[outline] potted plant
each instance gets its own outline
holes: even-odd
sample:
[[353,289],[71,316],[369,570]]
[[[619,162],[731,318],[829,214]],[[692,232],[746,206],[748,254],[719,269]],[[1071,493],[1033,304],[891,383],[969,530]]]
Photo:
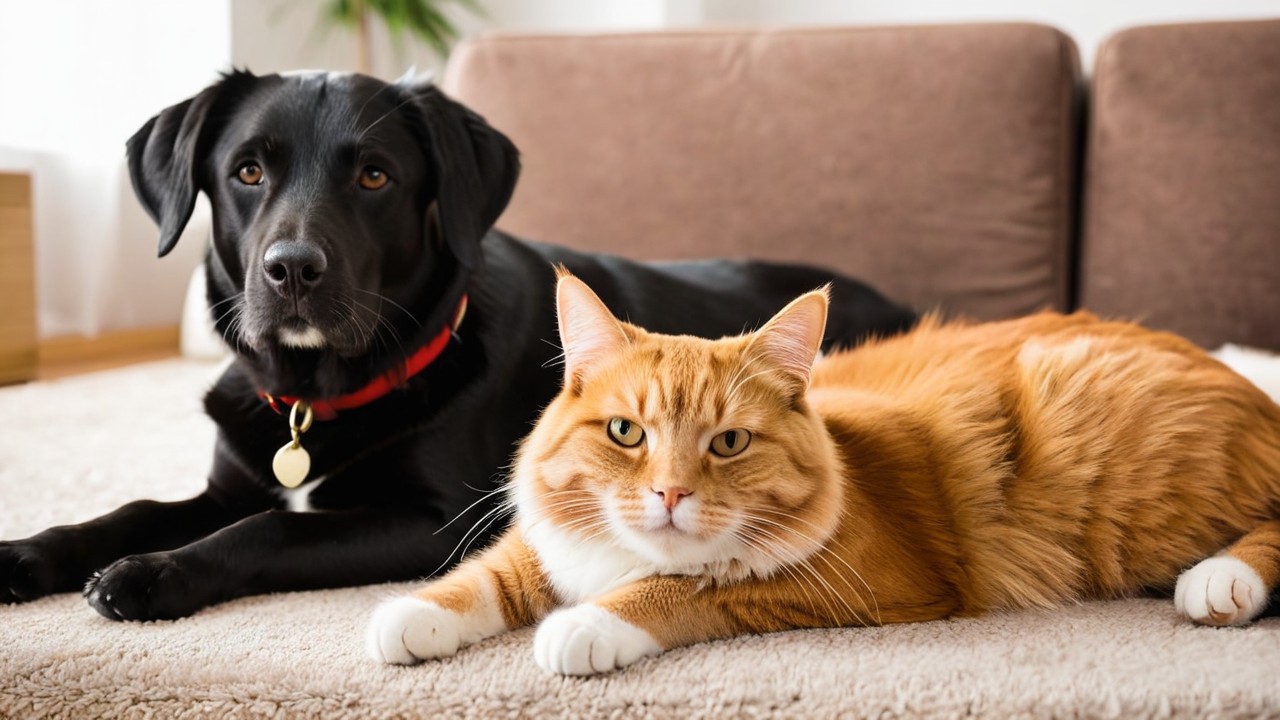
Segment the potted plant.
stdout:
[[351,29],[356,33],[359,72],[370,73],[371,67],[369,33],[371,20],[380,19],[387,27],[399,53],[406,32],[419,39],[442,58],[446,56],[454,41],[458,39],[459,31],[443,11],[447,5],[460,6],[478,14],[482,12],[477,0],[325,0],[324,16],[330,23]]

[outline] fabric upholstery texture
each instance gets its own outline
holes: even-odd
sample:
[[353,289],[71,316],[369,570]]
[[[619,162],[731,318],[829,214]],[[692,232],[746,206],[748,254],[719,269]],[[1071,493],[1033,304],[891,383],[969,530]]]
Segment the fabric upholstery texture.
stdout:
[[490,36],[462,45],[451,60],[444,87],[512,138],[523,153],[524,173],[499,227],[521,236],[640,258],[743,256],[822,264],[870,281],[897,301],[986,319],[1068,306],[1080,67],[1073,42],[1057,30],[1027,23],[971,25],[667,33],[588,36]]
[[1140,27],[1119,32],[1101,47],[1093,76],[1085,180],[1080,297],[1082,306],[1104,314],[1138,318],[1155,327],[1176,331],[1208,347],[1228,342],[1280,349],[1280,76],[1280,20]]

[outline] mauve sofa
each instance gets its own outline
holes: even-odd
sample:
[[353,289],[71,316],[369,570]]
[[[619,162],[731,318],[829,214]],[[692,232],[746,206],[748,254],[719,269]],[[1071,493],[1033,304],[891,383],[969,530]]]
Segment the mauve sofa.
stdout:
[[821,263],[870,281],[890,296],[914,306],[984,319],[1013,316],[1045,307],[1135,318],[1215,347],[1226,341],[1280,350],[1280,20],[1139,27],[1105,41],[1086,84],[1073,40],[1051,27],[1024,24],[708,31],[588,36],[490,36],[462,45],[449,64],[444,86],[513,138],[526,164],[514,198],[498,226],[518,235],[644,258],[748,256]]

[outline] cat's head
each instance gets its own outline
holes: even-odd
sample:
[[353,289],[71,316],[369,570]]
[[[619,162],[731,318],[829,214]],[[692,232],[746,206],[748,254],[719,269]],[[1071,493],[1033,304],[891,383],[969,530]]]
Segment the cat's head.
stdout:
[[804,397],[825,327],[828,299],[825,289],[800,296],[755,333],[717,340],[655,334],[617,320],[586,284],[562,271],[557,290],[558,317],[564,356],[565,385],[523,444],[517,459],[514,485],[520,522],[527,535],[552,528],[573,541],[610,544],[624,548],[665,573],[705,573],[724,579],[771,574],[777,567],[799,561],[819,549],[835,529],[841,508],[840,468],[834,443]]

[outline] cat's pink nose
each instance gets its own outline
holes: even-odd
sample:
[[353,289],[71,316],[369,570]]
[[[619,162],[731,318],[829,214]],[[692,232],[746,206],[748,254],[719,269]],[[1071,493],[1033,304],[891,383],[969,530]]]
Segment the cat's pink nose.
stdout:
[[682,487],[667,487],[665,488],[652,488],[653,491],[661,497],[664,505],[669,513],[673,510],[681,498],[692,494],[692,490]]

